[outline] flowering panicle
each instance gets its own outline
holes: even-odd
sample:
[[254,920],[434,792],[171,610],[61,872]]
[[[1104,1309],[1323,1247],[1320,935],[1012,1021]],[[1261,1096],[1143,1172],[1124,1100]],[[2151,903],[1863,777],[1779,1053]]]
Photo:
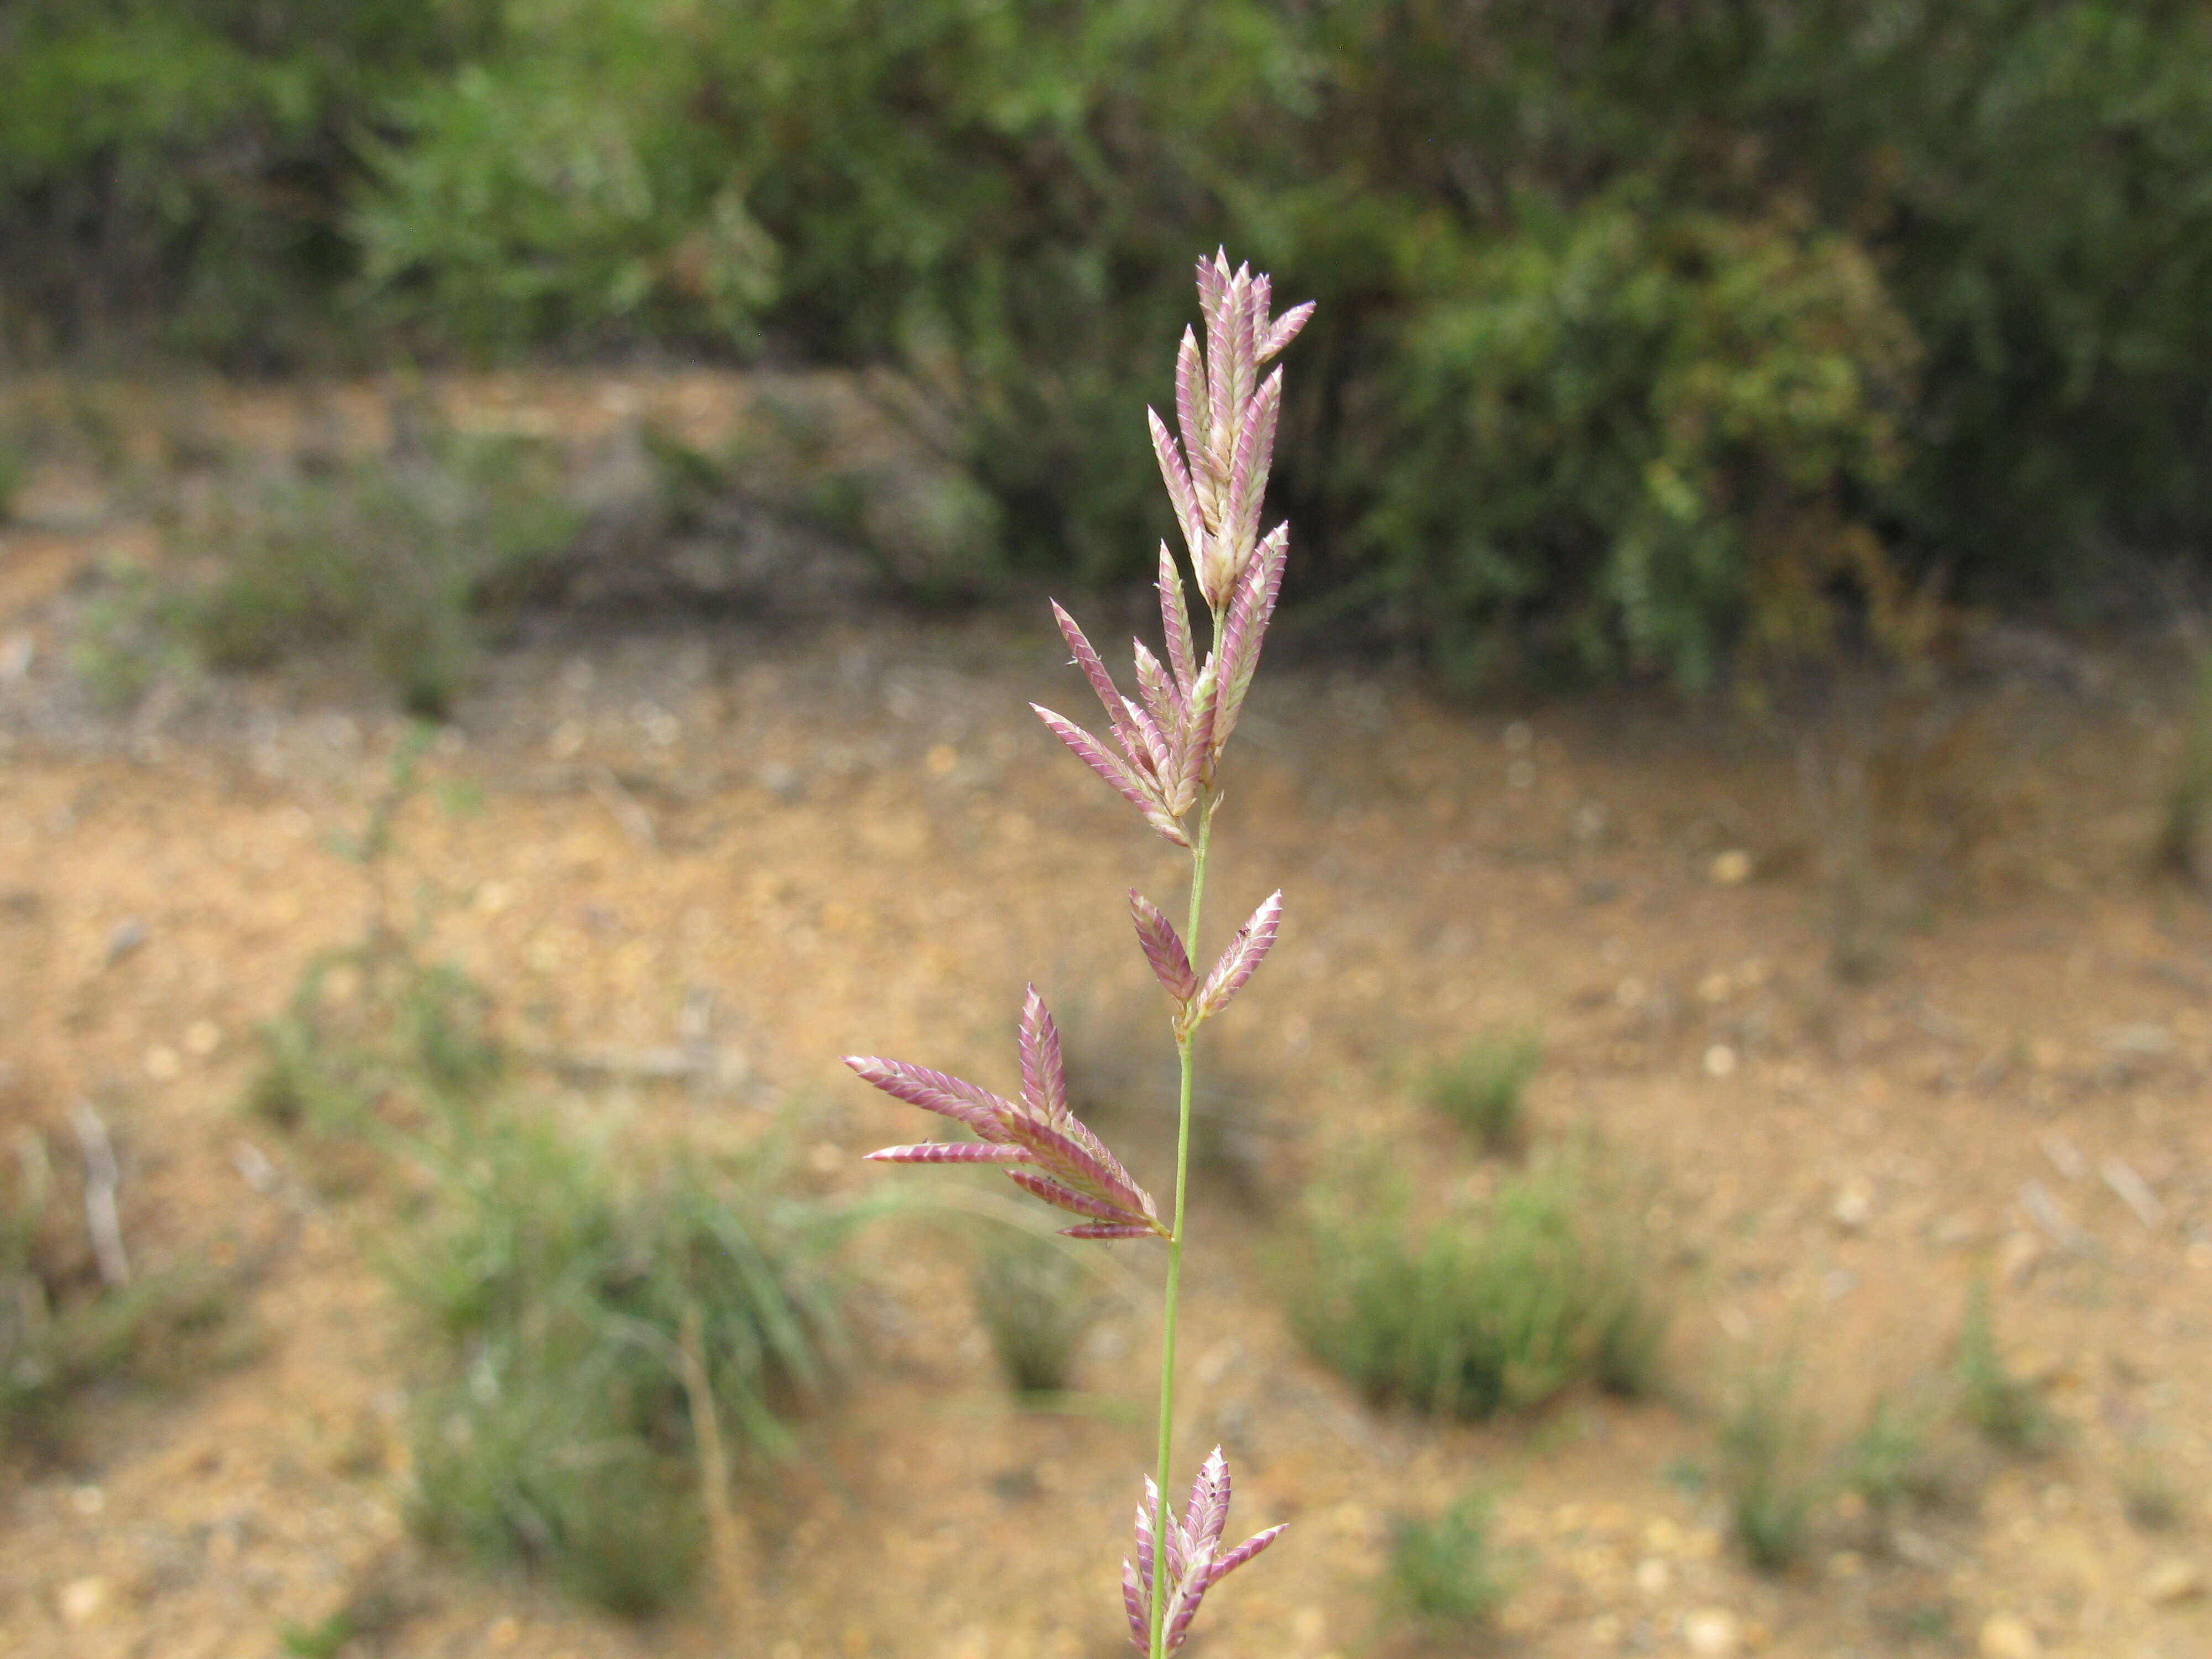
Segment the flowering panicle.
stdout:
[[1217,761],[1236,726],[1280,590],[1287,550],[1287,526],[1257,532],[1281,398],[1280,368],[1258,381],[1259,369],[1293,338],[1313,312],[1310,302],[1270,320],[1270,280],[1240,265],[1233,273],[1219,252],[1197,266],[1206,329],[1206,347],[1187,329],[1177,359],[1176,402],[1179,441],[1154,410],[1147,415],[1156,455],[1213,624],[1212,646],[1200,659],[1194,640],[1181,574],[1165,543],[1160,544],[1158,580],[1165,663],[1139,641],[1133,647],[1139,699],[1124,696],[1076,622],[1055,603],[1054,615],[1073,655],[1103,705],[1116,750],[1054,711],[1031,705],[1054,733],[1172,843],[1190,846],[1182,822],[1212,781]]
[[872,1160],[921,1163],[984,1163],[1007,1165],[1008,1178],[1042,1200],[1086,1219],[1065,1231],[1071,1237],[1099,1239],[1166,1237],[1152,1199],[1133,1182],[1118,1159],[1069,1109],[1058,1030],[1033,986],[1027,992],[1020,1027],[1021,1099],[1012,1102],[960,1079],[904,1062],[869,1056],[848,1056],[844,1062],[866,1081],[901,1100],[957,1121],[980,1137],[976,1141],[931,1142],[886,1148],[867,1155]]
[[1123,1571],[1124,1603],[1134,1644],[1142,1650],[1149,1645],[1155,1583],[1164,1582],[1168,1599],[1164,1618],[1165,1650],[1179,1648],[1208,1588],[1263,1551],[1285,1529],[1282,1524],[1271,1528],[1224,1553],[1219,1549],[1231,1499],[1231,1475],[1220,1448],[1215,1448],[1194,1482],[1183,1520],[1167,1516],[1164,1529],[1165,1574],[1158,1575],[1160,1498],[1156,1482],[1147,1477],[1145,1499],[1135,1513],[1135,1561],[1125,1559]]
[[[1281,589],[1287,554],[1287,526],[1259,532],[1282,395],[1281,372],[1261,373],[1311,316],[1310,303],[1271,319],[1271,281],[1217,254],[1197,266],[1206,342],[1185,331],[1175,375],[1175,431],[1148,410],[1152,440],[1211,625],[1204,650],[1194,631],[1181,568],[1164,541],[1158,551],[1162,647],[1133,643],[1135,696],[1125,696],[1074,618],[1054,604],[1060,634],[1106,715],[1104,738],[1036,704],[1034,711],[1075,755],[1135,807],[1155,832],[1192,854],[1188,931],[1196,942],[1221,757],[1240,714]],[[1225,1552],[1220,1546],[1231,1494],[1229,1470],[1218,1447],[1202,1466],[1182,1521],[1160,1510],[1173,1454],[1175,1359],[1197,1027],[1231,1002],[1273,946],[1283,911],[1279,890],[1262,902],[1201,976],[1185,939],[1159,907],[1132,889],[1129,910],[1146,959],[1173,1003],[1181,1099],[1172,1223],[1164,1224],[1152,1200],[1069,1108],[1058,1031],[1033,986],[1020,1023],[1021,1096],[1012,1101],[960,1079],[898,1060],[852,1056],[845,1062],[877,1089],[965,1126],[977,1139],[890,1147],[869,1155],[882,1161],[1000,1164],[1018,1186],[1081,1219],[1065,1234],[1084,1239],[1158,1238],[1166,1243],[1156,1467],[1137,1513],[1135,1559],[1123,1563],[1124,1601],[1134,1643],[1158,1659],[1182,1645],[1206,1590],[1281,1534],[1278,1525]]]
[[1157,458],[1206,601],[1217,616],[1228,607],[1237,582],[1254,557],[1281,398],[1280,369],[1257,383],[1258,370],[1291,343],[1314,312],[1310,301],[1271,321],[1271,280],[1241,265],[1233,274],[1219,250],[1212,260],[1198,262],[1197,278],[1207,335],[1204,349],[1188,328],[1180,345],[1176,375],[1176,410],[1180,444],[1155,410],[1147,414]]

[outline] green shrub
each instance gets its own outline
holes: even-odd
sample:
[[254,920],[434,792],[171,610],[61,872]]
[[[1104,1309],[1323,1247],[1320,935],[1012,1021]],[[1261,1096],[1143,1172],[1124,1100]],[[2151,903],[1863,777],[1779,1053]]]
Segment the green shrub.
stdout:
[[434,432],[389,455],[337,463],[331,471],[268,480],[234,479],[205,521],[191,526],[187,548],[217,573],[188,597],[190,637],[216,667],[262,667],[303,643],[338,641],[358,643],[406,709],[426,717],[442,717],[466,684],[478,645],[478,613],[488,600],[524,582],[530,569],[567,546],[579,526],[553,457],[540,447]]
[[0,15],[0,333],[82,340],[144,311],[170,338],[258,362],[311,354],[333,319],[425,344],[566,349],[668,342],[903,369],[918,387],[930,441],[988,492],[1004,543],[982,560],[1104,580],[1145,574],[1159,531],[1140,410],[1168,387],[1135,378],[1136,343],[1184,319],[1189,250],[1224,240],[1321,303],[1285,405],[1277,502],[1301,527],[1292,605],[1415,642],[1445,670],[1650,668],[1692,686],[1839,636],[1930,574],[1971,599],[2087,603],[2115,550],[2212,545],[2206,364],[2212,362],[2212,17],[2191,0],[1702,1],[1651,7],[1116,0],[1077,9],[1035,0],[752,0],[704,9],[641,0],[549,3],[21,0]]
[[152,336],[189,350],[210,350],[251,367],[327,356],[331,293],[356,264],[343,206],[362,179],[354,149],[399,90],[484,48],[498,32],[498,0],[307,0],[273,8],[236,0],[17,0],[0,11],[0,342],[82,347]]
[[1520,1148],[1526,1138],[1524,1095],[1526,1085],[1543,1061],[1542,1041],[1522,1031],[1488,1031],[1472,1038],[1454,1057],[1431,1071],[1424,1092],[1429,1106],[1451,1120],[1488,1151],[1506,1152]]
[[1432,1639],[1462,1638],[1488,1626],[1505,1597],[1488,1538],[1488,1504],[1468,1497],[1432,1519],[1401,1516],[1393,1523],[1380,1595],[1388,1613],[1414,1625]]
[[1846,240],[1788,224],[1672,210],[1640,191],[1565,212],[1534,201],[1514,234],[1455,252],[1403,336],[1370,447],[1377,498],[1359,532],[1372,556],[1364,580],[1467,673],[1480,673],[1510,650],[1550,652],[1593,671],[1625,664],[1661,668],[1692,687],[1711,684],[1737,651],[1824,647],[1835,626],[1827,594],[1838,580],[1856,580],[1885,599],[1891,581],[1881,546],[1849,505],[1893,476],[1912,341],[1864,252]]
[[1492,1198],[1419,1229],[1401,1202],[1367,1194],[1356,1207],[1325,1194],[1316,1200],[1305,1259],[1292,1291],[1291,1318],[1314,1355],[1380,1400],[1399,1400],[1434,1415],[1478,1418],[1538,1405],[1580,1382],[1632,1394],[1650,1386],[1662,1322],[1627,1221],[1574,1165],[1556,1158],[1502,1181]]
[[507,51],[413,92],[393,106],[398,135],[373,152],[380,188],[362,203],[352,228],[368,255],[362,277],[368,290],[447,334],[480,343],[750,332],[758,313],[774,295],[778,251],[748,212],[745,184],[714,124],[689,113],[714,94],[710,58],[698,52],[697,25],[653,0],[603,0],[597,5],[512,9]]

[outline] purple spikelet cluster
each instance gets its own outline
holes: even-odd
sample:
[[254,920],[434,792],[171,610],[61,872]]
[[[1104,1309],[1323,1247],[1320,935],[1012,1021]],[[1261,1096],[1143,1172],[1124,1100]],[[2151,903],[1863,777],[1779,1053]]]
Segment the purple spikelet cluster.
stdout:
[[1069,1237],[1099,1240],[1167,1236],[1152,1198],[1131,1179],[1121,1162],[1069,1109],[1057,1029],[1034,986],[1027,991],[1020,1025],[1021,1097],[1018,1103],[952,1076],[903,1062],[870,1056],[848,1056],[845,1063],[864,1079],[900,1100],[957,1121],[980,1137],[971,1142],[930,1142],[883,1149],[867,1155],[873,1161],[917,1163],[978,1163],[1006,1165],[1010,1180],[1051,1205],[1085,1218],[1083,1224],[1064,1230]]
[[[1103,708],[1110,742],[1035,704],[1039,717],[1081,761],[1135,807],[1155,832],[1193,854],[1188,933],[1195,941],[1221,756],[1238,719],[1281,588],[1289,538],[1285,526],[1258,531],[1282,395],[1281,371],[1260,374],[1310,318],[1310,303],[1272,319],[1270,281],[1218,253],[1197,265],[1206,343],[1187,329],[1176,363],[1175,432],[1148,410],[1152,442],[1212,627],[1204,651],[1194,632],[1181,571],[1168,545],[1159,547],[1158,584],[1164,655],[1134,641],[1135,699],[1123,695],[1077,622],[1055,603],[1053,612],[1073,659]],[[1180,1149],[1172,1221],[1070,1109],[1057,1029],[1034,986],[1028,991],[1019,1024],[1020,1096],[1011,1100],[961,1079],[903,1061],[854,1055],[845,1062],[875,1088],[962,1125],[975,1139],[892,1146],[869,1155],[890,1162],[998,1164],[1023,1189],[1079,1219],[1065,1235],[1086,1240],[1158,1239],[1167,1245],[1158,1469],[1137,1513],[1135,1560],[1124,1562],[1124,1600],[1134,1642],[1158,1659],[1182,1645],[1206,1589],[1279,1536],[1279,1525],[1223,1551],[1231,1480],[1218,1447],[1201,1468],[1182,1521],[1160,1516],[1159,1487],[1168,1482],[1172,1448],[1174,1364],[1194,1046],[1199,1026],[1229,1005],[1273,946],[1283,911],[1279,890],[1261,902],[1201,977],[1184,936],[1158,906],[1132,889],[1129,908],[1143,954],[1171,1002],[1182,1080]]]
[[1053,609],[1064,638],[1106,714],[1114,747],[1054,711],[1032,704],[1040,718],[1079,759],[1137,808],[1156,831],[1179,847],[1191,845],[1184,821],[1210,784],[1249,687],[1279,592],[1287,554],[1287,526],[1279,525],[1262,539],[1257,531],[1281,398],[1281,370],[1259,381],[1259,369],[1293,339],[1313,312],[1310,302],[1270,320],[1270,279],[1241,266],[1232,273],[1220,252],[1197,268],[1206,329],[1205,349],[1187,329],[1177,358],[1176,402],[1179,441],[1153,410],[1147,412],[1156,455],[1214,627],[1214,645],[1200,659],[1194,640],[1182,577],[1169,547],[1161,544],[1158,583],[1166,662],[1138,641],[1133,646],[1139,698],[1123,696],[1078,623],[1056,603]]
[[1177,1029],[1188,1029],[1223,1009],[1252,975],[1274,943],[1283,908],[1279,890],[1265,900],[1232,938],[1202,983],[1198,980],[1183,944],[1169,918],[1156,906],[1133,889],[1128,896],[1140,946],[1157,978],[1177,1006]]
[[[1166,1607],[1164,1618],[1165,1650],[1179,1648],[1208,1588],[1263,1551],[1286,1528],[1277,1524],[1224,1553],[1219,1547],[1231,1500],[1231,1478],[1221,1449],[1216,1447],[1194,1481],[1182,1522],[1167,1517],[1164,1541]],[[1147,1478],[1146,1499],[1136,1510],[1134,1559],[1123,1561],[1123,1602],[1134,1643],[1140,1650],[1149,1645],[1157,1574],[1159,1495],[1156,1483]]]

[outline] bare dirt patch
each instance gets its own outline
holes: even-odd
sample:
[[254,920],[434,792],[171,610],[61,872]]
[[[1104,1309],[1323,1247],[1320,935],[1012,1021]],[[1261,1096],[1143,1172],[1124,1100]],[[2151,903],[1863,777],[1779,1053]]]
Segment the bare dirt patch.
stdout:
[[[1211,1652],[1366,1652],[1390,1516],[1491,1490],[1508,1582],[1503,1645],[1524,1653],[2194,1654],[2212,1644],[2203,1564],[2212,1288],[2212,924],[2201,901],[2146,873],[2178,704],[2118,676],[2094,698],[2039,691],[2010,706],[1984,776],[1991,826],[1933,883],[1871,984],[1834,983],[1815,847],[1786,754],[1649,703],[1468,710],[1382,677],[1270,665],[1219,824],[1217,919],[1286,890],[1283,941],[1214,1045],[1249,1103],[1243,1176],[1200,1201],[1187,1328],[1185,1462],[1220,1439],[1237,1460],[1239,1522],[1295,1523],[1273,1554],[1208,1604]],[[68,579],[45,570],[54,532],[7,533],[0,636],[35,641],[0,691],[0,1051],[11,1113],[54,1125],[72,1099],[96,1101],[122,1152],[126,1231],[146,1266],[200,1259],[234,1269],[240,1342],[225,1368],[167,1393],[92,1400],[66,1456],[0,1476],[0,1650],[24,1655],[265,1655],[352,1606],[361,1654],[1106,1655],[1122,1643],[1114,1577],[1146,1450],[1142,1426],[1014,1410],[945,1254],[909,1230],[872,1234],[855,1258],[867,1358],[844,1403],[804,1425],[804,1457],[746,1502],[753,1613],[738,1632],[704,1609],[642,1630],[579,1612],[542,1585],[474,1575],[409,1541],[404,1416],[411,1334],[377,1272],[379,1203],[319,1191],[302,1150],[240,1108],[256,1042],[313,952],[359,935],[372,896],[337,850],[383,787],[404,725],[341,672],[223,683],[200,706],[65,720]],[[896,1054],[1004,1081],[1023,981],[1112,1024],[1149,1005],[1120,896],[1172,893],[1177,871],[1024,711],[1080,691],[1039,618],[920,626],[889,617],[792,630],[733,617],[608,634],[553,624],[498,657],[434,749],[386,878],[416,906],[423,945],[492,989],[503,1030],[526,1054],[636,1060],[707,1035],[728,1061],[704,1084],[546,1067],[526,1081],[566,1115],[669,1134],[740,1139],[798,1101],[811,1175],[833,1191],[920,1179],[858,1163],[914,1126],[836,1066],[850,1051]],[[1541,1032],[1531,1133],[1601,1143],[1639,1185],[1674,1310],[1661,1398],[1632,1405],[1579,1395],[1534,1418],[1466,1428],[1376,1411],[1304,1356],[1283,1319],[1279,1283],[1304,1182],[1353,1149],[1379,1147],[1425,1191],[1483,1182],[1490,1167],[1415,1097],[1424,1066],[1491,1025]],[[1752,1572],[1729,1543],[1715,1422],[1748,1369],[1789,1350],[1832,1435],[1948,1370],[1977,1276],[2008,1363],[2036,1383],[2057,1428],[2033,1456],[1978,1453],[1946,1500],[1882,1515],[1824,1493],[1803,1559],[1779,1577]],[[1137,1300],[1103,1320],[1082,1355],[1080,1387],[1145,1413],[1153,1316]],[[2178,1497],[2170,1529],[2129,1518],[2148,1459]],[[1133,1156],[1156,1191],[1165,1173],[1140,1136]],[[1115,1246],[1131,1278],[1149,1285],[1156,1263]],[[113,530],[67,532],[82,558]]]

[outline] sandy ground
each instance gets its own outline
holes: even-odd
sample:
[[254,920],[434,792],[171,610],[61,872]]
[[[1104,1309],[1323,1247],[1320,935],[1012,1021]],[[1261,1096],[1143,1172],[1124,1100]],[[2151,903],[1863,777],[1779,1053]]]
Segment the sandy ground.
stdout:
[[[1234,1531],[1291,1520],[1285,1541],[1208,1602],[1204,1650],[1308,1659],[1403,1650],[1373,1611],[1390,1516],[1487,1491],[1511,1589],[1491,1650],[1538,1656],[1633,1654],[2191,1656],[2212,1650],[2203,1493],[2212,1455],[2211,915],[2147,865],[2179,734],[2166,690],[2111,667],[2089,696],[2031,689],[1999,702],[1944,784],[1899,795],[1957,824],[1869,983],[1832,976],[1820,851],[1785,752],[1653,701],[1469,709],[1384,676],[1291,663],[1262,673],[1220,822],[1209,943],[1275,885],[1288,895],[1281,945],[1212,1039],[1237,1080],[1237,1153],[1196,1206],[1180,1462],[1225,1443],[1239,1473]],[[859,1250],[866,1363],[779,1485],[743,1496],[752,1547],[741,1623],[702,1607],[641,1629],[579,1611],[547,1588],[432,1559],[408,1537],[404,1411],[416,1344],[376,1267],[377,1195],[322,1195],[301,1148],[241,1108],[256,1039],[314,951],[359,936],[373,898],[362,869],[334,850],[384,787],[403,725],[343,666],[218,684],[170,705],[101,715],[71,690],[66,655],[85,563],[142,527],[59,522],[0,537],[0,1073],[15,1119],[58,1127],[69,1101],[94,1101],[121,1152],[125,1231],[143,1269],[200,1259],[235,1274],[239,1340],[222,1367],[173,1389],[94,1399],[66,1459],[0,1473],[0,1652],[258,1659],[369,1589],[396,1611],[348,1652],[426,1655],[1095,1656],[1121,1650],[1115,1574],[1147,1446],[1143,1428],[1010,1407],[956,1279],[921,1234],[878,1234]],[[533,1053],[641,1053],[709,1031],[727,1061],[715,1086],[525,1078],[577,1121],[726,1139],[796,1105],[811,1177],[836,1193],[933,1178],[857,1159],[920,1125],[836,1067],[841,1053],[890,1053],[1011,1085],[1012,1017],[1025,979],[1109,1030],[1150,1031],[1123,892],[1179,893],[1176,860],[1052,743],[1023,704],[1082,701],[1041,616],[928,625],[882,615],[831,625],[666,620],[619,633],[548,621],[497,658],[433,750],[387,878],[417,905],[426,943],[492,989],[504,1029]],[[1466,1428],[1375,1410],[1304,1356],[1283,1319],[1279,1278],[1308,1179],[1378,1151],[1431,1195],[1492,1176],[1414,1097],[1421,1068],[1476,1030],[1510,1023],[1545,1036],[1531,1108],[1540,1138],[1595,1141],[1634,1180],[1674,1316],[1657,1399],[1571,1397],[1533,1418]],[[1716,1412],[1756,1361],[1793,1351],[1832,1435],[1944,1373],[1978,1274],[2012,1364],[2043,1383],[2062,1432],[2039,1457],[1980,1456],[1952,1502],[1884,1517],[1824,1502],[1806,1561],[1774,1578],[1740,1562],[1713,1480]],[[1081,1384],[1141,1411],[1151,1386],[1156,1258],[1115,1247],[1134,1296],[1093,1333]],[[2179,1494],[2179,1526],[2147,1532],[2124,1514],[2148,1465]],[[1131,1157],[1156,1191],[1167,1174],[1141,1137]]]

